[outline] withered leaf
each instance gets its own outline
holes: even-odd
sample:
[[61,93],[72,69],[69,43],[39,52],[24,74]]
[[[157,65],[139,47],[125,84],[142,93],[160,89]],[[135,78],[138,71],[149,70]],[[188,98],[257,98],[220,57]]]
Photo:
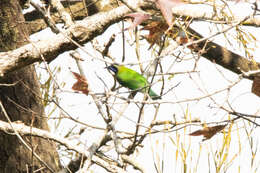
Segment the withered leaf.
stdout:
[[89,93],[87,80],[82,76],[79,74],[75,72],[72,72],[72,73],[77,80],[72,87],[73,90],[81,92],[87,95],[89,94],[87,93]]
[[260,97],[260,77],[257,76],[255,77],[254,78],[251,91],[253,92],[251,93],[255,93],[254,94]]
[[210,127],[204,127],[203,129],[195,131],[189,134],[189,135],[194,136],[198,136],[202,135],[204,136],[203,141],[207,140],[214,136],[215,134],[219,132],[225,128],[227,124],[223,125],[218,125]]
[[149,32],[149,34],[143,37],[145,37],[145,38],[150,44],[151,45],[150,48],[156,43],[157,44],[159,44],[161,39],[160,39],[165,32],[168,28],[167,22],[166,24],[164,21],[153,21],[149,23],[142,28],[142,30],[148,30]]

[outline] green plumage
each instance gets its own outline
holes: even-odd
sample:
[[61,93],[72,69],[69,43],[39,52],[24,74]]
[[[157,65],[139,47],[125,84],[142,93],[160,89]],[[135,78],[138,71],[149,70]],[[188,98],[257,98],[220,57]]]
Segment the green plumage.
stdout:
[[[147,92],[149,88],[149,84],[147,80],[147,79],[137,72],[124,66],[112,65],[107,68],[112,71],[113,71],[118,82],[123,86],[133,90],[143,89],[140,91],[144,92]],[[149,96],[153,99],[160,99],[160,95],[159,97],[151,88],[149,91]]]

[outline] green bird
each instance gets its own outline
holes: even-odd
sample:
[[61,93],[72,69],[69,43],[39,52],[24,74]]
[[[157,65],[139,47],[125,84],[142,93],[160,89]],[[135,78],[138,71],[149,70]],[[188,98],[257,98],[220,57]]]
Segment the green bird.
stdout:
[[[148,92],[149,87],[150,85],[146,78],[137,72],[122,65],[113,65],[106,67],[113,72],[114,72],[116,78],[119,83],[123,86],[128,88],[132,90],[141,90],[141,92]],[[155,93],[151,88],[149,91],[149,95],[153,100],[160,99],[161,97]]]

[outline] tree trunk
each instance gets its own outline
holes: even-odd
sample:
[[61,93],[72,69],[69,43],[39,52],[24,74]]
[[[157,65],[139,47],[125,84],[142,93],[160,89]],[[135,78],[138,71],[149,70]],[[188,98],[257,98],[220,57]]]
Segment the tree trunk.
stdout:
[[[11,121],[18,121],[18,120],[27,125],[31,125],[35,127],[48,130],[47,120],[44,115],[44,107],[42,106],[40,88],[35,71],[34,66],[33,65],[14,72],[0,81],[1,84],[15,84],[11,86],[0,86],[0,99]],[[34,151],[30,152],[15,135],[11,135],[0,131],[0,173],[32,172],[38,169],[43,169],[38,172],[51,172],[42,163],[33,156],[33,153],[37,153],[44,162],[48,164],[51,169],[56,172],[59,170],[60,165],[58,155],[56,151],[56,147],[54,142],[49,141],[39,138],[28,136],[22,138]],[[0,52],[14,49],[28,43],[28,33],[22,13],[21,8],[17,0],[0,0]],[[0,111],[0,120],[7,120],[3,110]]]

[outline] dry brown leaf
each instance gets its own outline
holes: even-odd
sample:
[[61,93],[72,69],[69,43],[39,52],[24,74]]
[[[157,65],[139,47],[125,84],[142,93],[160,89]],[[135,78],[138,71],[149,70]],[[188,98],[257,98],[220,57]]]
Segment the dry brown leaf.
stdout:
[[214,136],[215,134],[219,132],[225,128],[227,124],[223,125],[219,125],[210,127],[204,127],[202,130],[198,130],[191,133],[188,135],[194,136],[198,136],[202,135],[204,136],[203,141],[207,140]]
[[167,22],[166,24],[164,21],[154,21],[147,24],[147,25],[142,28],[142,30],[147,30],[149,31],[149,35],[144,36],[146,39],[150,44],[150,46],[151,44],[150,49],[156,42],[158,45],[161,39],[161,37],[165,32],[168,28]]
[[251,93],[255,93],[254,94],[260,97],[260,77],[257,76],[255,77],[254,78],[251,91],[253,92]]
[[79,74],[75,72],[72,72],[72,73],[77,80],[72,87],[73,90],[81,92],[87,95],[89,94],[87,93],[89,93],[87,80],[82,76]]

